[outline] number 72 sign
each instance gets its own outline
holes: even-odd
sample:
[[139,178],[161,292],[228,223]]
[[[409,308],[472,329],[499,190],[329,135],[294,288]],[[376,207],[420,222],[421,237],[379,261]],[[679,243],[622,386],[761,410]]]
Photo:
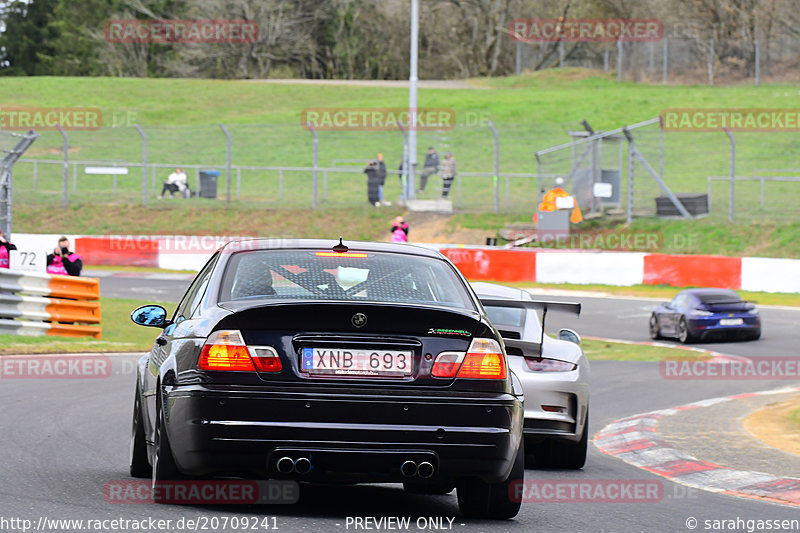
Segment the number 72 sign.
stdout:
[[9,270],[41,272],[46,272],[46,263],[47,253],[43,251],[19,250],[11,250],[9,253]]

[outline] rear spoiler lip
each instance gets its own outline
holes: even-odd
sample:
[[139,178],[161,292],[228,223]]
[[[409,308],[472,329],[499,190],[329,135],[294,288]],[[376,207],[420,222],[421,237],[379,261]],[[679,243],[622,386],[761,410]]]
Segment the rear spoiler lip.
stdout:
[[505,307],[523,309],[531,309],[547,311],[561,311],[573,314],[579,317],[582,307],[580,303],[566,302],[556,302],[536,300],[515,300],[487,298],[480,298],[482,305],[494,307]]

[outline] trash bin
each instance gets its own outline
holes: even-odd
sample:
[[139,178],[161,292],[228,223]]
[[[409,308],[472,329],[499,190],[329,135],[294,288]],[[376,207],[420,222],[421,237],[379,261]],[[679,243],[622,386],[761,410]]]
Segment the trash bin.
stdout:
[[217,199],[217,182],[221,172],[216,170],[203,170],[199,172],[199,190],[198,195],[202,198],[208,198]]

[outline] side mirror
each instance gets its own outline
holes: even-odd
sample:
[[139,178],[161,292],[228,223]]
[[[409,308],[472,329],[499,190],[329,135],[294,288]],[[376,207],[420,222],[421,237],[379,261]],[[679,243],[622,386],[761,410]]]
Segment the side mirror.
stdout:
[[666,309],[671,309],[671,301],[667,301],[662,303],[663,307],[668,308]]
[[581,342],[581,336],[576,332],[570,329],[560,329],[558,335],[557,339],[566,341],[571,342],[579,346]]
[[163,328],[168,325],[167,314],[166,310],[161,305],[147,305],[135,309],[131,314],[131,318],[133,322],[139,325],[153,327]]

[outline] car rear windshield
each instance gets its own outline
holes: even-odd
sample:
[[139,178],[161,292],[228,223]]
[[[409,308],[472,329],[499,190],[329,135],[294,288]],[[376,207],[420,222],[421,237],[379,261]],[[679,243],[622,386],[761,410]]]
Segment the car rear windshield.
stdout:
[[739,303],[743,301],[741,297],[736,293],[732,291],[714,291],[716,292],[698,293],[697,294],[698,299],[704,304],[712,304]]
[[437,305],[472,310],[476,310],[462,282],[450,265],[439,259],[399,253],[377,252],[353,252],[338,254],[328,251],[300,250],[259,250],[234,253],[226,266],[219,301],[236,301],[252,299],[329,300],[362,301]]

